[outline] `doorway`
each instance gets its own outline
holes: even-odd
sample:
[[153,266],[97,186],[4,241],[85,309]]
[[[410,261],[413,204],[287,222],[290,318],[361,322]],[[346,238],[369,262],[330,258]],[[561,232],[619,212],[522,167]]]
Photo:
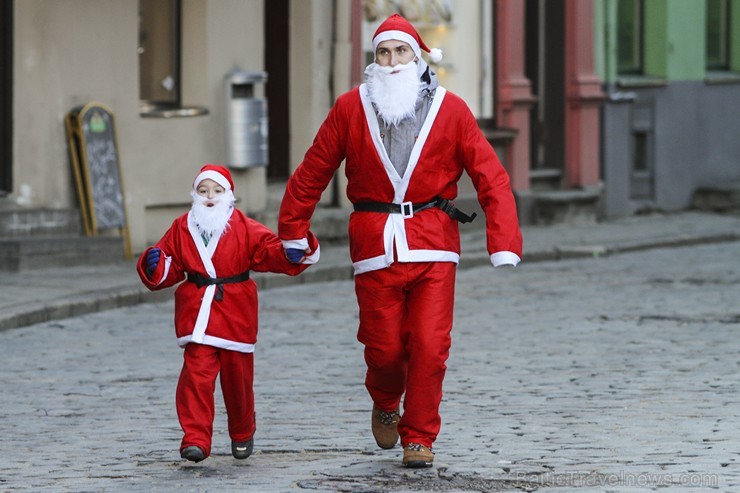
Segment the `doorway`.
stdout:
[[526,0],[526,75],[531,82],[533,95],[536,96],[536,103],[532,106],[530,131],[532,187],[537,189],[535,181],[541,181],[542,188],[555,189],[561,188],[565,162],[565,0]]
[[12,193],[12,166],[13,128],[12,123],[13,91],[13,0],[0,1],[0,197]]
[[264,21],[265,44],[264,63],[268,76],[265,88],[265,93],[268,104],[268,158],[267,179],[272,182],[288,180],[290,172],[290,137],[289,60],[290,30],[289,21],[290,17],[289,0],[265,0],[264,5],[265,16]]

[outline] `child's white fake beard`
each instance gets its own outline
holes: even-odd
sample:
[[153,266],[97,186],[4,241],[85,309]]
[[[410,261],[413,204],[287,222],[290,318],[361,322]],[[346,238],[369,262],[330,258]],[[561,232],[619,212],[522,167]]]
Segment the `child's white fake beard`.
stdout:
[[415,117],[415,108],[421,86],[421,82],[418,76],[416,62],[412,61],[404,65],[397,65],[393,67],[374,64],[368,67],[366,80],[370,99],[375,105],[379,115],[387,124],[396,126],[403,120],[409,117]]
[[[194,190],[190,193],[193,200],[191,208],[191,217],[201,232],[211,236],[218,236],[227,230],[229,226],[228,222],[230,218],[235,200],[232,190],[227,190],[225,193],[218,197],[210,199],[197,194]],[[212,203],[213,205],[209,207],[205,203]]]

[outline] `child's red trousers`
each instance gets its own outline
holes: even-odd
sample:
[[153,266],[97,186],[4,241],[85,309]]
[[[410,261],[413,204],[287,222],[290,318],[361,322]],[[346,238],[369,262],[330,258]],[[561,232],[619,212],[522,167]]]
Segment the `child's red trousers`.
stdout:
[[402,447],[411,442],[431,447],[439,432],[441,423],[439,408],[442,397],[442,388],[451,341],[456,264],[449,262],[402,263],[396,262],[387,268],[363,273],[355,277],[355,286],[360,312],[359,341],[365,345],[365,359],[367,364],[366,387],[376,407],[389,412],[398,408],[402,396],[405,392],[402,418],[398,425]]
[[184,362],[177,388],[176,399],[177,412],[184,435],[180,450],[188,446],[199,446],[209,457],[211,450],[213,423],[215,411],[214,396],[216,379],[220,372],[220,382],[228,419],[228,430],[232,441],[241,442],[247,441],[253,437],[255,430],[253,379],[253,354],[238,352],[189,342],[184,348]]

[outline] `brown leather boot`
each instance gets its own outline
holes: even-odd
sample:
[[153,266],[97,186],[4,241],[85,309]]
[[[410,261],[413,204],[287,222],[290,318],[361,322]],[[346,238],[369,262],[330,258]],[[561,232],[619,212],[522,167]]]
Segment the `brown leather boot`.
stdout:
[[409,443],[404,449],[404,453],[402,463],[405,466],[411,468],[421,468],[432,467],[434,458],[434,454],[431,449],[423,445],[415,443]]
[[397,429],[397,425],[400,419],[400,415],[397,409],[393,411],[387,412],[373,406],[371,425],[373,435],[379,448],[390,449],[394,447],[398,441],[399,437]]

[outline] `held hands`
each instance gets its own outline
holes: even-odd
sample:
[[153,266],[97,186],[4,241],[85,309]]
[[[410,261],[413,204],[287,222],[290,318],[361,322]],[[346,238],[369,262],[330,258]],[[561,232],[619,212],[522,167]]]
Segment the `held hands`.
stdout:
[[294,248],[286,248],[285,251],[286,258],[292,263],[300,263],[305,257],[309,253],[305,250]]
[[161,250],[158,248],[151,248],[147,254],[146,261],[146,271],[147,277],[151,277],[151,276],[158,266],[161,254]]

